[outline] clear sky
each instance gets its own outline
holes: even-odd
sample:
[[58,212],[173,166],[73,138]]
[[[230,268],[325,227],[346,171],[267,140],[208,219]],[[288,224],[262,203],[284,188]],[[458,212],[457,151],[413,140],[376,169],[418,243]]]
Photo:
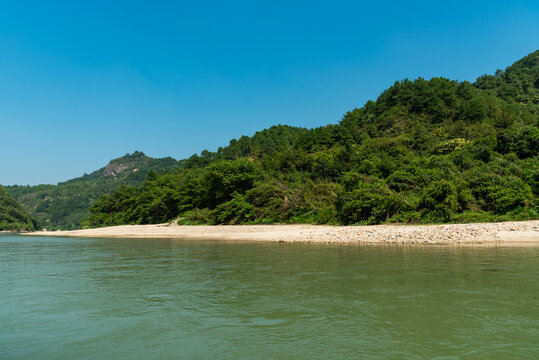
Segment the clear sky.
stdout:
[[539,47],[539,1],[533,1],[325,1],[169,1],[17,1],[1,0],[0,10],[0,184],[55,183],[88,173],[105,165],[111,159],[139,149],[152,157],[184,158],[205,149],[214,150],[227,144],[231,138],[247,135],[276,124],[312,127],[338,122],[344,113],[376,97],[397,79],[440,76],[472,81],[478,76],[505,67]]

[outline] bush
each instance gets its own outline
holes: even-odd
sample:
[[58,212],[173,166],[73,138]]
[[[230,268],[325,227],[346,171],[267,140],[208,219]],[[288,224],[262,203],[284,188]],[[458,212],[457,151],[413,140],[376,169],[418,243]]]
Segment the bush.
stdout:
[[177,222],[178,225],[194,225],[205,224],[209,222],[209,218],[210,210],[207,208],[200,209],[196,208],[186,212],[182,214]]
[[247,201],[245,196],[237,193],[231,200],[219,205],[208,214],[208,218],[212,224],[238,224],[250,221],[254,219],[254,206]]
[[448,221],[458,209],[459,206],[457,189],[454,184],[446,180],[439,180],[424,190],[420,205],[428,210],[427,211],[424,216],[425,219],[435,221]]
[[375,180],[370,183],[364,183],[351,192],[347,193],[340,197],[337,203],[337,212],[340,221],[345,224],[351,224],[365,222],[371,224],[379,223],[388,220],[396,213],[401,210],[409,210],[410,206],[404,196],[394,192],[381,180]]

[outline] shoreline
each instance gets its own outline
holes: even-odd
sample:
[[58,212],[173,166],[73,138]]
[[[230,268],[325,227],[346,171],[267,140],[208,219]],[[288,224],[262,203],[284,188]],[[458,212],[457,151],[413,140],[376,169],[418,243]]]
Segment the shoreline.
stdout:
[[89,229],[65,231],[41,231],[22,234],[28,236],[89,237],[96,238],[160,238],[194,240],[215,240],[265,242],[365,244],[386,245],[498,245],[539,246],[539,220],[493,223],[452,224],[430,225],[379,225],[357,226],[341,226],[296,224],[276,225],[186,225],[167,224],[149,225],[126,225]]

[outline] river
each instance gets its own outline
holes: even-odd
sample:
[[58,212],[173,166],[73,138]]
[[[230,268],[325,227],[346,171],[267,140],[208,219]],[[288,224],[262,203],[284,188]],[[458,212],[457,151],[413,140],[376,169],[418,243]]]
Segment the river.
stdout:
[[240,359],[345,359],[358,358],[381,359],[457,359],[462,358],[495,359],[539,359],[539,247],[416,247],[225,242],[160,239],[106,239],[35,237],[0,235],[0,359]]

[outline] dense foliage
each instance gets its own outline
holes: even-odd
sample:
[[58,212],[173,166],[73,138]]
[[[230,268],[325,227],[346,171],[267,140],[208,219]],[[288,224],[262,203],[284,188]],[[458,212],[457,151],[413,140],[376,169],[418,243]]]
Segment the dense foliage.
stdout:
[[373,101],[344,115],[340,123],[310,130],[277,125],[249,137],[245,136],[214,152],[205,151],[188,159],[183,168],[161,175],[152,174],[139,186],[123,186],[99,199],[92,205],[86,226],[166,222],[179,217],[181,223],[237,224],[242,223],[304,222],[344,224],[394,222],[460,222],[539,218],[539,173],[538,50],[503,71],[499,71],[493,76],[482,75],[475,84],[439,78],[398,81]]
[[110,193],[122,184],[131,185],[139,185],[147,178],[149,173],[171,171],[178,168],[182,163],[172,158],[153,159],[140,152],[135,152],[113,160],[105,167],[94,172],[56,185],[18,186],[9,186],[5,189],[30,212],[29,213],[39,221],[41,225],[49,229],[72,229],[79,228],[82,221],[89,216],[89,207],[96,199],[105,194]]
[[539,112],[539,86],[538,81],[539,65],[538,56],[536,51],[513,64],[504,71],[498,69],[494,75],[484,75],[479,78],[476,83],[477,87],[488,91],[509,102],[513,102],[526,109],[531,113],[537,115]]
[[28,214],[6,191],[4,187],[0,186],[0,231],[33,231],[38,227],[36,220],[32,219]]

